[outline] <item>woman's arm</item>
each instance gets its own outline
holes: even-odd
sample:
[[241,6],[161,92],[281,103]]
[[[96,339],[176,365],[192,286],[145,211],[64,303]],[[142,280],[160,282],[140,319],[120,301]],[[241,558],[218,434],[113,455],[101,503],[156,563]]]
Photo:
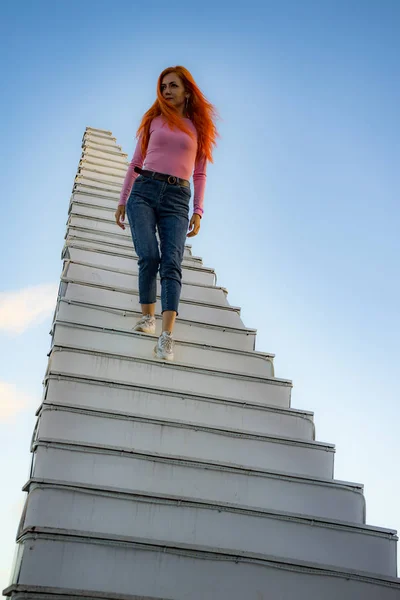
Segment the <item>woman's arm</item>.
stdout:
[[194,192],[194,214],[198,214],[201,218],[204,211],[203,209],[204,201],[204,196],[206,180],[207,160],[205,156],[196,159],[193,176]]
[[134,182],[139,173],[134,172],[134,167],[137,166],[141,168],[143,167],[144,157],[141,150],[141,146],[142,136],[140,136],[137,142],[135,150],[127,171],[125,177],[121,192],[119,201],[118,206],[125,206],[130,194]]
[[194,211],[189,224],[189,232],[186,237],[193,237],[197,235],[200,229],[200,223],[203,213],[204,195],[206,179],[207,160],[204,156],[196,160],[193,175],[194,189]]

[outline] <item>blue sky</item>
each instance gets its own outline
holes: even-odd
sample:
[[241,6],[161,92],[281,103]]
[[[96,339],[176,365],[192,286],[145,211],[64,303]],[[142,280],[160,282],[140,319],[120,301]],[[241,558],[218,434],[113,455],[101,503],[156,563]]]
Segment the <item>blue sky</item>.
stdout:
[[81,139],[86,126],[108,129],[131,157],[135,144],[134,135],[142,115],[154,100],[157,75],[167,66],[185,64],[221,115],[219,144],[215,152],[215,164],[209,167],[201,234],[193,240],[193,251],[217,271],[219,284],[228,287],[230,304],[242,306],[244,324],[259,329],[257,349],[276,353],[276,376],[293,379],[293,407],[314,410],[318,440],[337,443],[335,478],[365,483],[368,523],[400,530],[398,464],[400,411],[397,384],[400,323],[399,231],[400,81],[398,68],[400,5],[396,0],[251,1],[236,6],[223,3],[151,2],[151,8],[135,2],[72,1],[3,3],[1,10],[1,74],[4,91],[0,99],[2,126],[0,309],[0,428],[3,445],[1,470],[7,490],[0,498],[3,540],[0,550],[0,589],[7,585],[23,494],[19,491],[29,476],[29,445],[50,343],[49,330],[61,268],[60,258],[71,190],[81,154]]

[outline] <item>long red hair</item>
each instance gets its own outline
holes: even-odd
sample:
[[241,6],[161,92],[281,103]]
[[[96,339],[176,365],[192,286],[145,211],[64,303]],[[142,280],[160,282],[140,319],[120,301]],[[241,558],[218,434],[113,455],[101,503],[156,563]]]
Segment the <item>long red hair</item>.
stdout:
[[143,133],[141,148],[143,155],[146,153],[149,141],[150,133],[150,124],[153,118],[162,115],[164,116],[170,128],[176,127],[182,131],[193,137],[194,135],[174,108],[166,102],[161,93],[161,84],[165,75],[172,73],[176,73],[181,80],[186,90],[190,95],[188,102],[186,111],[187,115],[192,121],[196,129],[198,145],[197,152],[197,157],[204,156],[211,162],[213,162],[212,152],[216,143],[216,139],[219,135],[214,121],[218,116],[216,109],[205,97],[195,82],[190,72],[184,66],[177,66],[164,69],[158,78],[157,87],[157,99],[143,117],[137,132],[137,139]]

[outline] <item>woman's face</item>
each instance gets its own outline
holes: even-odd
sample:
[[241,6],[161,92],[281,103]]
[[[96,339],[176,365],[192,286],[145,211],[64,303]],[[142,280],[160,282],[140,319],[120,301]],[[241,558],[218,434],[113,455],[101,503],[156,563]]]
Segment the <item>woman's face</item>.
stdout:
[[179,112],[183,111],[186,99],[187,92],[186,92],[182,81],[176,73],[169,73],[163,77],[161,84],[161,92],[164,98],[174,106]]

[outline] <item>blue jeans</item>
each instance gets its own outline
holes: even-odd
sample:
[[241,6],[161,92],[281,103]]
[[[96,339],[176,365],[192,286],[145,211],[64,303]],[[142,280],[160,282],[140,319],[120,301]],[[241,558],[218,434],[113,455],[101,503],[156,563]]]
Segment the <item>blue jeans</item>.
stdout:
[[[189,203],[191,195],[190,188],[172,184],[139,175],[134,182],[126,207],[126,213],[130,225],[133,242],[138,257],[139,277],[139,300],[141,304],[151,304],[156,302],[156,278],[159,269],[161,281],[161,298],[162,312],[167,310],[178,312],[178,308],[181,290],[182,271],[181,267],[189,221]],[[157,228],[160,240],[160,248],[156,236]]]

